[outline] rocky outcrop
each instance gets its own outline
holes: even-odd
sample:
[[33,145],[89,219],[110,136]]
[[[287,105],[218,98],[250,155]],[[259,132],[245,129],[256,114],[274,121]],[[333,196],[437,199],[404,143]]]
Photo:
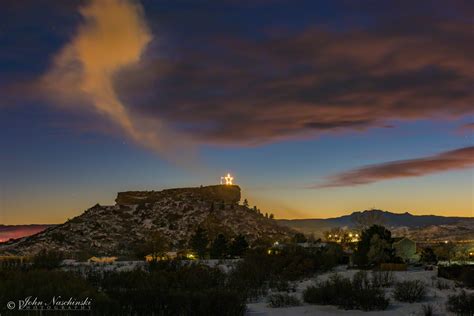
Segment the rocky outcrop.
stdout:
[[179,198],[183,196],[190,195],[199,198],[216,201],[223,201],[226,203],[238,203],[241,198],[240,187],[236,185],[215,185],[213,186],[206,186],[195,188],[182,188],[168,189],[160,191],[135,191],[119,192],[115,201],[119,205],[132,205],[149,203],[153,203],[166,198]]
[[52,249],[68,253],[84,252],[95,255],[129,255],[154,232],[159,232],[168,239],[172,246],[179,249],[186,248],[189,240],[197,227],[204,227],[208,232],[211,239],[219,233],[223,233],[230,238],[238,234],[244,234],[250,242],[260,239],[279,240],[285,239],[294,233],[291,229],[278,225],[276,221],[263,216],[256,211],[238,203],[240,199],[240,188],[236,186],[219,185],[194,188],[182,188],[159,191],[132,191],[119,193],[114,206],[96,205],[71,220],[34,235],[5,243],[0,245],[0,253],[31,255],[43,249]]

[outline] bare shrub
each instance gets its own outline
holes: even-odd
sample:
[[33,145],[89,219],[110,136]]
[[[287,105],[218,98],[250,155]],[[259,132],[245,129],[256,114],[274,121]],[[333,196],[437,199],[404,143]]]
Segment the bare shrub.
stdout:
[[366,311],[375,310],[384,310],[389,306],[389,301],[385,296],[384,291],[378,288],[372,286],[366,272],[362,271],[353,276],[352,281],[339,275],[334,275],[326,281],[313,286],[308,287],[303,294],[304,301],[311,304],[330,305],[334,305],[344,309],[357,309]]
[[436,287],[440,290],[446,290],[451,288],[448,282],[442,281],[443,280],[438,280],[436,283]]
[[451,311],[457,315],[464,316],[464,315],[469,316],[474,315],[474,293],[467,294],[465,290],[461,290],[460,294],[450,295],[446,304],[447,310]]
[[372,285],[375,287],[389,287],[395,283],[395,279],[394,275],[392,271],[373,271],[372,274]]
[[433,306],[430,304],[423,304],[422,307],[422,315],[427,316],[432,316],[434,312],[433,310]]
[[286,294],[275,293],[277,294],[272,294],[268,297],[267,302],[268,300],[268,306],[274,308],[287,307],[292,306],[296,306],[301,305],[301,303],[299,299],[291,295],[284,293]]
[[419,280],[415,280],[413,281],[405,281],[397,283],[395,287],[394,294],[394,298],[399,301],[404,302],[408,302],[412,303],[422,301],[426,294],[426,287],[424,283]]

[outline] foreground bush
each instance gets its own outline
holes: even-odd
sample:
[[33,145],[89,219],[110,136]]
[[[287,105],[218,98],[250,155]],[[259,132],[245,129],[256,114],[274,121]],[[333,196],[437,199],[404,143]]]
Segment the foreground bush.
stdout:
[[460,281],[462,282],[464,286],[471,288],[474,288],[474,271],[472,270],[470,271],[466,270],[464,271],[463,271],[460,277]]
[[268,297],[268,306],[274,308],[285,307],[302,305],[298,298],[295,297],[288,294],[282,294],[276,293],[278,294],[273,294]]
[[294,281],[306,277],[312,277],[316,272],[328,270],[336,265],[341,258],[342,254],[342,249],[338,244],[327,248],[317,249],[305,249],[301,247],[291,247],[283,249],[277,254],[268,254],[265,249],[248,251],[244,259],[239,262],[229,277],[229,286],[244,294],[249,298],[257,298],[266,294],[269,288],[275,289],[279,291],[289,291],[289,281]]
[[437,280],[436,284],[436,288],[438,288],[440,290],[446,290],[451,288],[450,284],[447,282],[445,282],[441,280]]
[[465,286],[470,287],[474,287],[474,266],[470,265],[452,265],[450,266],[442,266],[438,267],[438,277],[441,277],[462,282]]
[[432,316],[434,314],[433,307],[432,305],[428,304],[427,305],[423,304],[421,310],[422,313],[421,314],[425,316]]
[[[53,297],[66,300],[70,297],[81,302],[87,298],[91,303],[92,314],[102,315],[107,314],[114,314],[118,315],[119,306],[118,302],[111,299],[99,291],[84,279],[71,273],[62,271],[39,270],[23,271],[20,270],[16,271],[0,271],[0,302],[4,303],[10,301],[17,302],[31,296],[33,301],[35,297],[38,301],[51,302]],[[6,309],[6,303],[0,306],[0,314],[11,312]]]
[[418,280],[412,281],[405,281],[397,283],[395,287],[394,294],[395,299],[402,302],[407,302],[412,303],[421,301],[425,297],[426,291],[426,287],[422,282]]
[[474,315],[474,293],[467,294],[463,289],[460,294],[452,295],[449,296],[446,306],[448,310],[460,316],[470,316]]
[[226,275],[218,269],[196,264],[186,265],[181,265],[177,262],[165,262],[154,266],[150,272],[138,270],[127,272],[105,274],[99,282],[104,293],[120,303],[120,314],[161,315],[244,315],[246,309],[245,298],[242,294],[226,286]]
[[372,274],[372,285],[375,287],[389,287],[395,283],[395,278],[392,271],[373,271]]
[[334,305],[342,307],[343,301],[342,297],[348,298],[352,291],[352,286],[351,282],[348,278],[344,278],[337,274],[333,274],[327,281],[321,282],[313,286],[309,286],[303,293],[303,297],[304,301],[311,304],[328,305]]
[[[199,316],[217,315],[228,316],[244,315],[246,310],[246,297],[239,292],[228,287],[226,275],[218,269],[196,264],[188,265],[183,265],[177,262],[165,262],[155,265],[150,271],[136,270],[124,272],[102,271],[98,273],[88,273],[86,279],[72,272],[41,269],[0,271],[0,302],[24,300],[27,296],[32,296],[32,301],[36,296],[38,301],[50,302],[52,298],[59,295],[66,300],[70,297],[81,301],[87,298],[91,303],[91,312],[87,311],[87,315],[120,315]],[[0,308],[0,314],[7,312],[5,303]],[[82,315],[79,311],[73,314]],[[57,315],[65,315],[58,311]]]
[[63,258],[63,254],[59,252],[55,251],[53,251],[41,250],[40,252],[33,257],[32,267],[38,269],[46,269],[51,270],[59,267]]
[[334,305],[344,309],[358,309],[366,311],[377,310],[384,310],[389,306],[389,301],[385,296],[383,290],[372,286],[365,272],[355,274],[353,280],[336,275],[331,276],[327,281],[308,287],[303,294],[304,301],[311,304],[326,305]]

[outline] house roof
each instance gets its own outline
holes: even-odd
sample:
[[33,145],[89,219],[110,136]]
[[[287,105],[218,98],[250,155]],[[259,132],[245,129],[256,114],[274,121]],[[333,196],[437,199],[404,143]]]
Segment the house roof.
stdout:
[[416,242],[406,237],[404,237],[399,240],[394,242],[393,244],[396,245],[396,244],[409,243],[416,244]]

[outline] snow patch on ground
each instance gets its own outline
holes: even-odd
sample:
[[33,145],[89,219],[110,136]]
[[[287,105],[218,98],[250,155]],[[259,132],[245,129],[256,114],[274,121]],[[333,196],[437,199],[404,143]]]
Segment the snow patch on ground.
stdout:
[[[442,278],[437,278],[437,269],[430,271],[420,270],[398,271],[393,272],[397,282],[408,280],[420,280],[426,284],[427,288],[427,294],[425,298],[422,302],[412,303],[405,303],[396,301],[393,297],[393,287],[385,289],[387,297],[390,297],[390,304],[386,311],[375,311],[367,312],[356,310],[341,310],[334,306],[310,305],[305,303],[301,306],[282,308],[271,308],[267,306],[266,298],[262,298],[259,302],[246,304],[248,308],[247,315],[251,316],[256,315],[273,315],[277,316],[310,315],[326,316],[335,315],[374,315],[397,316],[414,316],[422,315],[422,305],[433,305],[434,315],[455,315],[448,312],[445,307],[448,296],[460,291],[455,288],[455,282]],[[317,280],[322,281],[328,279],[332,274],[337,273],[345,277],[351,278],[360,270],[348,270],[344,267],[338,267],[334,271],[321,274],[313,278],[296,282],[295,286],[296,292],[290,294],[298,298],[303,302],[302,295],[304,290],[310,285],[314,284]],[[450,285],[451,289],[439,290],[436,286],[438,280],[442,282]],[[473,292],[471,289],[466,292]],[[372,272],[368,271],[369,275]]]

